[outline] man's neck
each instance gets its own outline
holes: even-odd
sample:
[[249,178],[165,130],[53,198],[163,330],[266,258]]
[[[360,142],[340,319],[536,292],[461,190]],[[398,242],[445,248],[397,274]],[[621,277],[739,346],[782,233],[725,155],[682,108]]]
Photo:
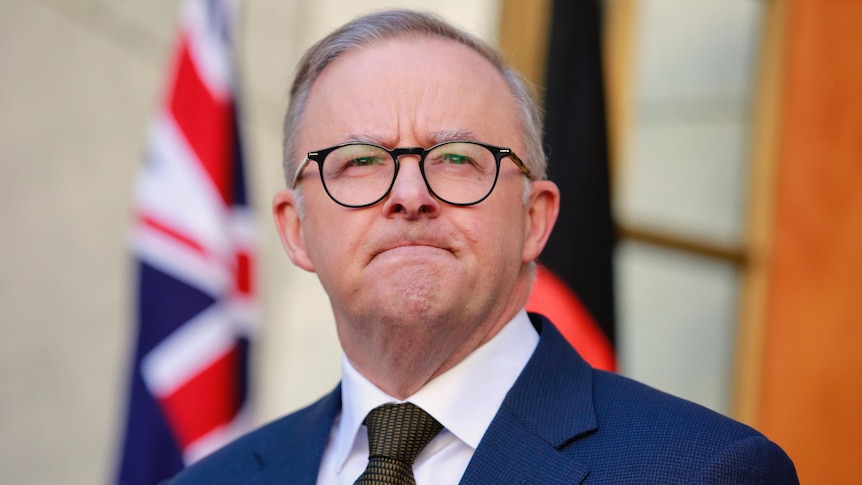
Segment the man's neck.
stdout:
[[384,341],[376,341],[364,335],[341,335],[341,329],[347,328],[339,325],[339,334],[345,354],[357,370],[376,386],[388,394],[399,399],[405,399],[416,392],[431,380],[455,366],[475,350],[494,337],[521,309],[529,294],[529,285],[518,289],[509,301],[514,303],[506,306],[492,318],[482,324],[466,326],[476,330],[466,335],[445,328],[441,330],[436,326],[406,327],[394,326],[386,332]]

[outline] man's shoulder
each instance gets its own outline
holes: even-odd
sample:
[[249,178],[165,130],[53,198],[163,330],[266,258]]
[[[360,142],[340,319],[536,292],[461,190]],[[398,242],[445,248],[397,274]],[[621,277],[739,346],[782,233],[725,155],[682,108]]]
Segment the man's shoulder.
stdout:
[[[207,483],[212,484],[224,484],[241,483],[273,464],[300,455],[316,456],[322,454],[332,423],[340,408],[340,391],[338,389],[310,405],[262,426],[237,439],[191,466],[166,483],[172,485]],[[309,465],[307,461],[296,461],[301,466]]]
[[594,435],[585,439],[583,445],[591,444],[605,453],[624,450],[627,458],[652,473],[662,469],[674,471],[667,476],[698,476],[696,483],[798,483],[792,462],[780,447],[752,427],[698,404],[669,394],[619,375],[602,371],[594,371],[594,400],[598,428]]
[[[577,401],[577,411],[581,413],[595,413],[598,427],[605,430],[619,426],[629,434],[631,429],[666,429],[684,435],[710,434],[716,432],[737,437],[759,435],[756,430],[698,404],[670,394],[616,373],[593,369],[563,338],[549,320],[542,317],[537,322],[541,329],[542,341],[524,380],[521,392],[541,396],[541,406],[554,405],[562,411],[571,408]],[[565,377],[549,380],[540,377],[553,371],[560,371]]]
[[604,426],[620,426],[630,430],[634,428],[653,428],[666,429],[668,433],[697,435],[706,434],[712,436],[727,436],[733,439],[750,436],[760,436],[759,431],[697,403],[672,395],[632,379],[613,373],[598,370],[594,370],[593,397],[597,416]]
[[507,419],[501,429],[524,425],[539,434],[571,460],[590,469],[590,477],[599,483],[642,482],[679,482],[682,477],[702,477],[694,483],[797,483],[793,464],[781,448],[753,428],[693,402],[669,394],[621,375],[592,369],[545,319],[535,319],[534,323],[540,330],[541,340],[533,359],[506,404],[517,419]]

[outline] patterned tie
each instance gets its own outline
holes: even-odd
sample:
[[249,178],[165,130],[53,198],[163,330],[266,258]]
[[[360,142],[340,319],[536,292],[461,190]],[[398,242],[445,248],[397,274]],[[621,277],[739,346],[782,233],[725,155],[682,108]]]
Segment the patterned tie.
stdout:
[[420,408],[410,403],[402,404],[386,404],[372,410],[367,416],[364,422],[368,429],[369,449],[369,461],[366,469],[353,485],[416,485],[412,465],[415,459],[422,450],[443,428],[441,424]]

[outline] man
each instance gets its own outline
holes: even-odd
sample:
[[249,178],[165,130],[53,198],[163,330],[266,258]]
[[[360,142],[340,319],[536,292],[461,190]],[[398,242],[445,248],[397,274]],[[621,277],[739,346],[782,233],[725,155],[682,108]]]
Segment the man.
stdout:
[[[430,15],[406,11],[376,13],[349,23],[311,48],[299,65],[286,118],[284,166],[289,188],[274,196],[273,211],[282,242],[293,263],[317,274],[329,297],[344,355],[342,384],[314,405],[257,430],[185,471],[174,483],[301,483],[340,484],[367,483],[452,483],[798,483],[792,463],[779,447],[751,429],[715,413],[612,374],[591,370],[545,318],[523,312],[531,288],[534,266],[558,215],[559,191],[545,176],[538,110],[523,84],[492,48]],[[385,451],[394,437],[381,438],[380,420],[408,435],[425,434],[409,458],[392,457]],[[376,413],[397,408],[419,416],[422,432],[406,428],[399,418]],[[398,469],[399,481],[372,480],[381,462]]]

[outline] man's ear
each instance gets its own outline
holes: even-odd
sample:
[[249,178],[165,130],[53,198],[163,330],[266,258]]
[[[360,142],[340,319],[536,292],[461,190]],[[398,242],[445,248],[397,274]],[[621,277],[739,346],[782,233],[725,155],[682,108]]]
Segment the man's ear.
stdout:
[[522,258],[522,262],[526,263],[533,261],[538,258],[546,244],[557,219],[559,211],[560,197],[559,190],[555,183],[547,180],[532,181],[530,196],[528,203],[528,212],[525,227],[525,240]]
[[314,272],[314,266],[307,253],[302,231],[302,223],[297,206],[297,193],[293,190],[286,189],[279,192],[274,196],[272,207],[274,220],[283,246],[291,261],[297,266],[310,272]]

